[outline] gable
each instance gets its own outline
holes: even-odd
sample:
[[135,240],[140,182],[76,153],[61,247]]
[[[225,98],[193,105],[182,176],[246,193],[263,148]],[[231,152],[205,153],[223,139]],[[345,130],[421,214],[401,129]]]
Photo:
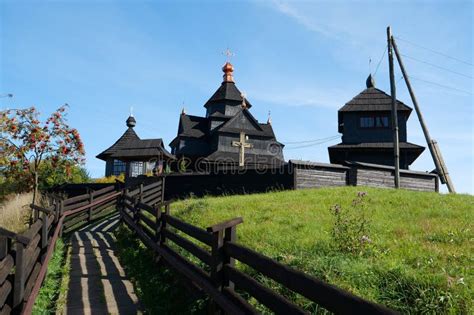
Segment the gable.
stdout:
[[250,113],[249,110],[242,110],[220,128],[219,130],[223,131],[228,130],[232,130],[253,131],[263,131],[260,125]]

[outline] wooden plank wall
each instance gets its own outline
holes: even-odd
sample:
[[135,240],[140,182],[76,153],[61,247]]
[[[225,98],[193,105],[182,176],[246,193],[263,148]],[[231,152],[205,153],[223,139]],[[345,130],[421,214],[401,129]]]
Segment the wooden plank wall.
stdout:
[[[394,188],[394,173],[393,168],[385,166],[374,165],[365,163],[350,163],[346,166],[330,164],[296,161],[291,160],[289,170],[293,172],[295,189],[315,188],[347,185],[356,186],[365,186],[383,188]],[[410,190],[439,192],[439,179],[435,174],[406,170],[401,170],[400,175],[400,180],[401,188]]]
[[[394,178],[393,171],[382,169],[360,168],[353,168],[351,171],[350,182],[357,186],[364,186],[384,188],[394,188]],[[400,175],[400,187],[404,189],[419,191],[438,191],[437,186],[437,179],[433,176],[426,176],[402,172]]]
[[295,189],[315,188],[337,186],[347,186],[347,175],[349,168],[340,166],[336,167],[333,167],[329,165],[317,164],[314,163],[310,165],[308,163],[305,167],[301,167],[304,165],[295,165],[294,170],[293,168],[295,181],[294,185]]

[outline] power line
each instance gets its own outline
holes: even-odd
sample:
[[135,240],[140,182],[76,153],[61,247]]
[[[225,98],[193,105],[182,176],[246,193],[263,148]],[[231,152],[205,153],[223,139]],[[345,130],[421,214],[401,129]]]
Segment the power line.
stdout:
[[409,56],[404,54],[401,54],[402,56],[415,61],[426,64],[439,69],[455,74],[471,79],[473,77],[462,73],[451,70],[447,68],[442,67],[435,64],[418,59],[414,57]]
[[374,73],[374,77],[375,76],[381,64],[382,60],[383,60],[387,50],[387,46],[385,46],[383,52],[383,53],[377,65],[376,69]]
[[339,137],[339,135],[334,135],[332,136],[318,139],[310,140],[298,141],[292,142],[288,142],[282,141],[286,144],[297,144],[310,143],[322,141],[332,138],[337,137]]
[[325,143],[330,142],[340,137],[338,136],[334,136],[336,137],[330,138],[328,139],[320,142],[308,144],[294,147],[289,148],[285,148],[286,150],[290,150],[304,148],[320,145]]
[[412,79],[430,84],[448,89],[454,90],[460,92],[461,92],[472,95],[473,94],[472,92],[460,89],[450,86],[445,85],[435,82],[423,79],[417,78],[418,77],[408,76]]
[[447,58],[463,63],[468,65],[472,66],[474,65],[470,62],[454,57],[449,55],[420,45],[407,40],[403,39],[399,37],[395,37],[396,39],[407,43],[422,49],[426,50],[444,57]]

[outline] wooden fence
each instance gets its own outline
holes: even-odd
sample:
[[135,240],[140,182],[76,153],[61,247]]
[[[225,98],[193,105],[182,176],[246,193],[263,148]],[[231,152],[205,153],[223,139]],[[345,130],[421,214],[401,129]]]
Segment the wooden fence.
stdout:
[[25,232],[19,234],[0,228],[0,314],[20,313],[30,314],[42,283],[46,274],[48,262],[53,252],[57,239],[63,232],[67,232],[77,227],[107,214],[109,209],[116,204],[121,191],[117,191],[113,185],[102,189],[68,199],[62,199],[57,196],[51,198],[51,206],[47,208],[31,205],[33,213],[33,222]]
[[340,314],[394,314],[392,310],[380,305],[364,300],[349,293],[289,267],[238,244],[236,237],[236,226],[243,222],[241,217],[209,227],[205,230],[185,222],[171,215],[169,204],[160,201],[162,181],[124,192],[119,208],[123,222],[136,233],[146,246],[152,250],[170,266],[207,294],[212,300],[211,313],[248,314],[259,313],[235,290],[244,291],[274,312],[280,314],[306,314],[307,312],[276,292],[265,286],[249,275],[235,267],[236,260],[249,266],[263,275],[275,281],[290,290],[305,297],[332,312]]

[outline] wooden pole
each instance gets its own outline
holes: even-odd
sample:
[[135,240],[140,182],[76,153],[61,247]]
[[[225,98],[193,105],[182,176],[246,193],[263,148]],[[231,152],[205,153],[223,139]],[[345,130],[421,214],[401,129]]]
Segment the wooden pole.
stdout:
[[396,90],[394,72],[393,58],[392,43],[392,38],[391,29],[389,25],[387,28],[388,55],[389,63],[390,80],[392,103],[391,105],[393,138],[394,150],[394,165],[395,171],[394,178],[395,188],[399,188],[400,186],[399,156],[399,142],[398,119],[397,111]]
[[441,181],[446,184],[450,193],[455,193],[455,189],[453,183],[452,183],[446,166],[443,159],[440,151],[435,140],[431,139],[428,129],[425,123],[424,118],[419,107],[418,102],[413,89],[405,68],[395,40],[392,38],[393,49],[394,49],[397,60],[405,81],[421,126],[429,149],[434,161],[435,166],[439,174]]

